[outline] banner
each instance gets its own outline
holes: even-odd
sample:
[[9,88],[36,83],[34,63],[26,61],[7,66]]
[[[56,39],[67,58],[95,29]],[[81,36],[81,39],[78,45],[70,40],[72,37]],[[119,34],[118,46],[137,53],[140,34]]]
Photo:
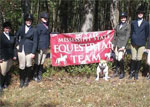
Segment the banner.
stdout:
[[110,52],[112,44],[113,34],[114,36],[114,30],[109,30],[105,31],[95,32],[91,32],[71,33],[57,34],[53,34],[49,35],[51,36],[50,43],[51,43],[52,65],[53,66],[63,66],[74,65],[87,64],[94,63],[98,63],[100,59],[108,60],[109,55],[110,57]]

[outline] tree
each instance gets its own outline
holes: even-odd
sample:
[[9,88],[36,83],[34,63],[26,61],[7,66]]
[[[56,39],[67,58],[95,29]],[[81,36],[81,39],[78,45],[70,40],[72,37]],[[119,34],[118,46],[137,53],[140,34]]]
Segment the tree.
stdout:
[[65,33],[70,32],[91,31],[105,30],[112,29],[118,24],[119,20],[119,12],[127,12],[129,21],[136,19],[137,16],[136,13],[137,8],[142,5],[145,9],[146,15],[145,13],[145,18],[147,21],[150,20],[149,9],[150,11],[150,0],[0,0],[0,29],[1,27],[3,22],[7,21],[11,21],[13,26],[14,31],[16,31],[20,25],[23,21],[24,14],[28,13],[32,13],[34,16],[34,20],[33,24],[37,24],[39,20],[39,16],[42,11],[47,11],[50,15],[50,21],[49,19],[50,24],[49,26],[53,32],[58,32]]
[[21,5],[23,13],[23,24],[24,22],[24,18],[26,14],[30,13],[30,4],[31,4],[30,0],[21,0]]
[[3,22],[2,11],[1,12],[2,8],[1,10],[1,4],[0,6],[0,35],[2,32],[2,26]]
[[92,31],[93,29],[93,22],[94,14],[93,16],[94,12],[93,14],[94,6],[94,2],[96,1],[92,0],[86,0],[86,2],[84,6],[84,21],[82,22],[84,22],[81,29],[82,32]]
[[112,0],[111,7],[111,11],[110,9],[111,13],[110,11],[111,15],[110,16],[112,17],[110,17],[112,28],[116,28],[114,27],[118,24],[119,20],[119,7],[118,9],[119,0]]

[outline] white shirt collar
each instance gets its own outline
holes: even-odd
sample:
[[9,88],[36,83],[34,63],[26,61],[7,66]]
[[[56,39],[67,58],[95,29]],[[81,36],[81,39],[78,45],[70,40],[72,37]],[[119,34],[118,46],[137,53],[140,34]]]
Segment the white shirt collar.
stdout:
[[119,29],[121,29],[123,25],[124,24],[120,24]]
[[31,28],[25,25],[25,32],[26,34],[29,30]]
[[5,36],[6,36],[9,41],[10,39],[10,38],[9,34],[8,34],[4,32],[3,32]]
[[138,26],[141,26],[141,24],[143,21],[143,19],[139,20],[138,21]]
[[119,28],[120,30],[122,28],[125,23],[120,23]]

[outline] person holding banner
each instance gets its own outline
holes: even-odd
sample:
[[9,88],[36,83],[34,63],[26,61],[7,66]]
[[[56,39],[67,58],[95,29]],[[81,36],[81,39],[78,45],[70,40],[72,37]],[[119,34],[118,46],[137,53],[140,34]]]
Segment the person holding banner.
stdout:
[[0,92],[2,92],[3,88],[7,88],[8,86],[8,73],[12,65],[13,64],[12,59],[15,60],[16,60],[16,56],[15,41],[15,37],[10,33],[11,31],[11,23],[9,22],[5,22],[3,25],[3,32],[0,36]]
[[34,57],[35,59],[35,55],[37,47],[37,32],[35,28],[33,26],[32,28],[33,18],[32,14],[26,14],[25,17],[25,24],[19,28],[18,32],[16,34],[16,45],[18,53],[19,64],[20,74],[20,88],[22,88],[24,86],[28,86],[30,76],[31,76],[32,71],[31,67],[32,69],[32,62]]
[[120,14],[120,20],[121,22],[116,26],[115,31],[114,37],[112,43],[112,49],[115,53],[115,57],[116,56],[114,60],[116,61],[114,61],[115,63],[115,72],[114,77],[118,76],[119,72],[119,67],[120,69],[120,77],[119,77],[120,79],[124,78],[125,74],[124,69],[124,60],[125,48],[127,44],[128,40],[130,36],[130,26],[127,22],[127,14],[123,12],[123,13]]
[[137,20],[132,21],[131,26],[131,53],[132,59],[131,63],[130,74],[129,79],[132,79],[133,76],[136,81],[138,78],[138,73],[140,69],[141,65],[141,62],[145,48],[146,42],[149,32],[149,26],[148,22],[143,19],[144,17],[144,10],[140,9],[138,9],[137,14]]
[[38,41],[38,48],[36,54],[34,67],[33,74],[33,79],[38,82],[40,82],[42,79],[43,65],[49,49],[50,43],[50,34],[48,24],[49,26],[49,17],[48,13],[44,12],[42,12],[40,16],[41,23],[37,25]]

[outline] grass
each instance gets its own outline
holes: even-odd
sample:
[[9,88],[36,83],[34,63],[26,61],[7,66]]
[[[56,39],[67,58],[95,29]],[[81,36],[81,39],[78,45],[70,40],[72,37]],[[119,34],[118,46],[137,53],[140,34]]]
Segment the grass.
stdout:
[[[4,89],[4,91],[0,96],[0,107],[150,107],[150,80],[146,80],[146,78],[142,76],[141,72],[138,79],[140,80],[129,80],[128,77],[128,73],[126,73],[126,77],[125,78],[121,80],[117,77],[118,78],[110,78],[109,81],[105,81],[101,77],[99,81],[95,81],[96,75],[96,68],[97,64],[81,66],[73,66],[65,68],[63,67],[55,67],[49,66],[51,62],[47,61],[45,65],[46,71],[43,76],[44,76],[42,82],[38,83],[37,84],[34,80],[30,82],[29,86],[21,89],[19,87],[19,81],[18,72],[19,71],[14,68],[12,69],[15,71],[12,75],[11,83],[8,88],[9,89]],[[130,65],[129,60],[125,60],[127,61],[126,67],[126,71],[129,71],[129,67]],[[108,75],[112,75],[112,73],[111,68],[110,69],[110,74]],[[112,66],[112,63],[109,63],[110,66]]]
[[19,81],[17,77],[13,77],[13,79],[12,83],[9,87],[8,89],[5,89],[0,101],[1,107],[149,107],[150,105],[150,84],[149,86],[150,81],[145,79],[145,78],[140,75],[140,76],[139,80],[135,81],[136,80],[128,80],[128,79],[127,75],[126,78],[122,80],[120,80],[117,78],[112,78],[108,81],[101,79],[99,81],[95,81],[95,77],[91,75],[89,79],[85,76],[81,77],[82,76],[76,76],[72,77],[67,73],[58,73],[54,75],[56,76],[52,76],[48,78],[44,78],[42,82],[41,83],[37,83],[33,81],[31,81],[28,87],[22,89],[18,88],[19,84]]

